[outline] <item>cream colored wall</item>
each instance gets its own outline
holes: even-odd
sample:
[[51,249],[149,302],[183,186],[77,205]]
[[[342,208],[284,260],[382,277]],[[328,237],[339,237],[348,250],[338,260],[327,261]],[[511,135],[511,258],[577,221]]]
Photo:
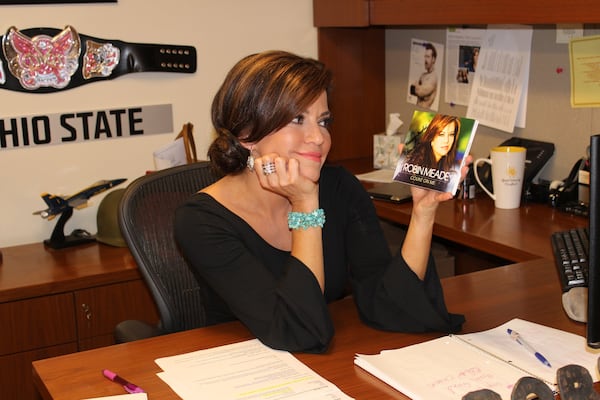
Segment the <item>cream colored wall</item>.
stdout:
[[[117,39],[129,42],[193,45],[198,53],[198,66],[196,74],[150,73],[128,74],[110,81],[98,82],[56,93],[36,94],[0,90],[1,118],[83,111],[166,103],[173,104],[174,133],[144,137],[7,150],[0,150],[0,247],[37,242],[49,237],[57,219],[49,222],[31,213],[45,207],[40,193],[71,194],[100,179],[127,178],[129,182],[153,168],[152,152],[171,141],[184,123],[191,122],[195,125],[194,131],[199,157],[204,158],[211,138],[209,111],[211,99],[228,69],[241,57],[254,52],[270,49],[282,49],[313,57],[317,56],[316,30],[312,21],[312,0],[173,0],[167,1],[119,0],[117,4],[0,6],[2,32],[13,26],[22,29],[41,27],[63,28],[67,24],[73,26],[79,33],[106,39]],[[64,230],[67,234],[77,227],[96,233],[96,209],[104,195],[92,197],[90,207],[76,211]]]

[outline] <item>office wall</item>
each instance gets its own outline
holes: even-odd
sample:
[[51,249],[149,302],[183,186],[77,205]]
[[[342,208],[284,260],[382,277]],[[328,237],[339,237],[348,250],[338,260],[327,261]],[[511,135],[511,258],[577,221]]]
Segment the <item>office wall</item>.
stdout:
[[[490,148],[513,136],[551,142],[556,146],[555,155],[537,177],[550,180],[564,179],[569,173],[575,161],[584,156],[590,135],[600,133],[600,111],[595,108],[570,108],[570,74],[568,44],[556,44],[556,31],[554,26],[536,26],[533,33],[526,128],[516,128],[512,134],[480,125],[472,149],[472,154],[476,157],[488,157]],[[406,102],[407,85],[409,73],[410,45],[412,38],[428,40],[446,45],[446,28],[424,29],[405,29],[387,29],[386,37],[386,112],[400,112],[405,124],[400,132],[406,132],[415,106]],[[464,116],[466,112],[467,106],[453,106],[440,100],[440,112]],[[585,35],[599,34],[597,29],[586,28]],[[444,79],[440,95],[445,98]],[[557,74],[557,68],[562,68],[562,72]],[[435,65],[441,65],[439,59]],[[443,75],[445,80],[445,69]]]
[[[308,56],[317,57],[316,30],[313,26],[312,0],[172,0],[166,1],[118,0],[118,3],[94,4],[1,6],[2,33],[12,26],[22,29],[41,27],[61,28],[71,24],[79,33],[106,39],[117,39],[129,42],[191,45],[196,47],[198,54],[198,68],[196,74],[152,73],[128,74],[110,81],[97,82],[60,92],[47,94],[14,92],[0,89],[1,103],[0,118],[7,118],[161,104],[172,104],[174,133],[91,142],[0,150],[0,222],[0,247],[41,241],[49,237],[56,221],[47,221],[31,213],[46,207],[40,193],[71,194],[100,179],[127,178],[129,182],[154,168],[152,152],[172,141],[185,122],[192,122],[195,126],[194,131],[199,157],[204,158],[212,136],[209,115],[210,102],[228,69],[240,58],[253,52],[270,49],[284,49]],[[92,197],[90,207],[76,211],[64,229],[67,234],[77,227],[96,233],[96,209],[105,194]]]

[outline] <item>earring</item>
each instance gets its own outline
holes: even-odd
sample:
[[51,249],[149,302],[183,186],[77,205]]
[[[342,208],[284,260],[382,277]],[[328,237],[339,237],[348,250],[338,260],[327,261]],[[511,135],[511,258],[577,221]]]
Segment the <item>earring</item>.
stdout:
[[254,171],[254,158],[252,154],[250,154],[247,159],[246,164],[247,167],[249,171]]
[[254,161],[253,150],[254,146],[252,145],[249,150],[249,155],[246,162],[246,165],[249,171],[254,171]]

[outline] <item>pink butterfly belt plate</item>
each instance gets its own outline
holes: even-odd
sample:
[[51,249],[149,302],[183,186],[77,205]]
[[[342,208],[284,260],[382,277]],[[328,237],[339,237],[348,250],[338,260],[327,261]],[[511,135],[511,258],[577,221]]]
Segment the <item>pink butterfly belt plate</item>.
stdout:
[[115,40],[106,40],[80,34],[71,26],[67,26],[62,30],[51,28],[34,28],[21,30],[11,27],[2,38],[2,52],[0,56],[0,88],[23,92],[46,93],[69,89],[99,80],[115,78],[128,73],[139,72],[161,72],[194,73],[196,69],[196,49],[191,46],[132,43]]

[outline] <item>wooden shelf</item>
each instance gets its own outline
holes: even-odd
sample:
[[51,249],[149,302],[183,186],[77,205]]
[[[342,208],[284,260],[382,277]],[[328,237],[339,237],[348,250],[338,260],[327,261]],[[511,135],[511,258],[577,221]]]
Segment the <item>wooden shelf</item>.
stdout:
[[314,26],[319,27],[354,27],[387,26],[496,24],[545,24],[568,23],[600,23],[600,2],[593,0],[572,0],[567,3],[555,0],[550,0],[542,3],[538,0],[488,0],[483,3],[479,0],[463,0],[459,2],[452,2],[445,0],[429,0],[425,6],[421,1],[413,0],[313,0]]
[[315,26],[351,26],[356,27],[369,25],[369,0],[313,0],[313,13]]
[[382,25],[454,25],[479,24],[545,24],[568,23],[587,23],[600,22],[600,2],[593,0],[572,0],[568,2],[552,0],[541,2],[537,0],[487,0],[483,2],[479,0],[462,0],[458,2],[443,0],[429,0],[425,6],[420,1],[412,0],[370,0],[369,5],[369,25],[373,26]]

